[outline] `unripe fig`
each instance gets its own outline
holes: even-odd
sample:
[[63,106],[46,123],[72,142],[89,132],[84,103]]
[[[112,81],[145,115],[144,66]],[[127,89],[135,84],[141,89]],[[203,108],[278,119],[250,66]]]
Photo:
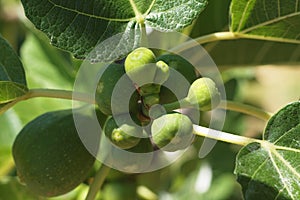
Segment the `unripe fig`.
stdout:
[[[86,149],[78,135],[74,122],[72,110],[65,110],[46,113],[29,122],[21,131],[16,138],[13,145],[13,155],[17,170],[18,175],[21,181],[25,183],[29,189],[39,195],[50,197],[64,194],[72,190],[84,181],[92,167],[95,159]],[[89,122],[90,118],[87,116],[80,115],[78,114],[81,119],[81,123]]]
[[95,111],[97,119],[101,128],[102,130],[103,128],[105,123],[108,117],[108,116],[103,113],[97,108],[96,107]]
[[162,85],[160,84],[163,84],[169,77],[169,67],[166,63],[162,61],[158,61],[157,63],[156,61],[156,73],[154,79],[154,83]]
[[116,89],[121,92],[136,91],[132,83],[126,74],[123,65],[113,63],[108,66],[103,73],[101,77],[97,86],[95,98],[101,112],[102,112],[106,115],[112,115],[112,106],[114,106],[114,111],[116,111],[115,115],[120,114],[131,112],[136,112],[138,109],[138,101],[139,97],[138,93],[134,93],[131,97],[129,102],[121,103],[122,99],[118,99],[117,103],[112,104],[112,95],[118,81],[122,78],[122,84]]
[[170,113],[172,114],[167,114],[160,117],[154,120],[152,125],[151,128],[152,138],[154,143],[160,148],[165,151],[175,151],[183,149],[188,147],[193,137],[192,131],[193,129],[191,120],[185,115],[178,113]]
[[[165,54],[160,56],[155,60],[165,62],[169,67],[177,71],[182,75],[183,75],[186,80],[190,83],[191,83],[196,79],[196,75],[194,66],[189,62],[180,56],[175,54]],[[165,87],[161,87],[160,94],[160,103],[162,104],[171,103],[176,101],[179,100],[169,89]],[[168,80],[177,83],[177,79],[176,81],[174,76],[173,78],[172,73],[171,74]],[[183,98],[186,96],[182,97]]]
[[143,131],[141,127],[136,124],[131,124],[119,122],[123,124],[118,126],[118,125],[114,118],[113,117],[109,117],[106,122],[104,128],[104,132],[105,134],[113,144],[122,149],[128,149],[133,147],[137,145],[139,142],[141,138],[136,136],[140,135],[142,138]]
[[191,83],[197,78],[196,75],[194,66],[189,62],[180,56],[175,54],[165,54],[160,56],[155,60],[165,62],[169,67],[174,69],[180,73]]
[[125,60],[125,69],[126,73],[129,73],[130,71],[134,71],[150,63],[155,63],[155,58],[156,58],[154,54],[151,50],[144,47],[141,47],[136,49],[129,54],[128,55]]
[[155,93],[159,93],[160,89],[160,85],[166,81],[169,75],[169,68],[167,64],[162,61],[155,63],[155,56],[152,51],[146,48],[142,47],[135,50],[128,55],[125,61],[125,70],[127,74],[130,78],[139,88],[140,95],[143,96]]
[[207,111],[211,110],[215,108],[219,105],[221,98],[220,93],[215,83],[212,79],[208,78],[204,77],[206,78],[200,78],[193,82],[189,90],[188,95],[186,99],[191,105],[198,105],[198,109],[202,111]]

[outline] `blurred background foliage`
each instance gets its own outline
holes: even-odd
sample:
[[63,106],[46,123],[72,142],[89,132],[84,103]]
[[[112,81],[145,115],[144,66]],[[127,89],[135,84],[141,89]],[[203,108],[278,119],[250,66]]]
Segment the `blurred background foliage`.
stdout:
[[[227,99],[254,105],[267,111],[274,112],[284,105],[299,98],[300,86],[299,82],[300,72],[299,64],[300,58],[300,45],[244,39],[240,40],[215,42],[203,45],[219,67],[225,84]],[[104,186],[103,193],[97,198],[113,200],[124,199],[128,195],[130,200],[138,190],[138,199],[144,199],[141,186],[144,186],[164,200],[174,199],[178,200],[191,199],[220,200],[242,200],[240,187],[236,181],[233,173],[235,157],[240,147],[218,142],[210,154],[203,159],[198,158],[198,152],[202,143],[202,138],[197,138],[194,145],[174,164],[158,171],[143,174],[127,175],[112,171]],[[22,6],[18,0],[0,0],[0,34],[9,41],[22,60],[26,73],[29,88],[47,88],[71,90],[81,61],[75,59],[68,53],[51,46],[48,39],[41,33],[34,28],[24,15]],[[0,117],[0,200],[25,200],[46,199],[35,196],[22,185],[17,179],[11,154],[11,146],[16,135],[25,124],[42,113],[53,110],[72,107],[71,101],[62,100],[38,98],[21,102]],[[228,31],[230,0],[210,0],[208,6],[195,22],[189,27],[183,31],[194,38],[203,35],[219,31]],[[265,125],[263,121],[236,112],[227,112],[226,120],[223,131],[254,137],[260,137]],[[84,198],[88,188],[87,184],[90,180],[88,179],[85,184],[81,184],[77,189],[64,196],[50,199],[60,199],[79,200]]]

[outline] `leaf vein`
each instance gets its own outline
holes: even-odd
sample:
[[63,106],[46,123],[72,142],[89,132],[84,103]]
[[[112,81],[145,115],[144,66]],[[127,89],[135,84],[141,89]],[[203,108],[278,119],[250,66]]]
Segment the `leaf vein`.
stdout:
[[296,12],[283,16],[281,16],[272,20],[266,21],[262,23],[256,25],[242,31],[239,33],[244,33],[244,34],[248,32],[250,32],[260,27],[272,24],[273,23],[275,23],[281,20],[288,19],[286,18],[293,17],[299,15],[300,15],[300,12]]
[[7,69],[3,66],[5,65],[0,65],[3,70],[7,76],[8,80],[11,81],[12,81],[11,77],[9,75]]
[[241,30],[242,26],[242,24],[246,15],[246,10],[247,12],[249,5],[253,2],[251,1],[252,0],[248,1],[246,6],[245,7],[241,18],[240,21],[237,31],[239,32]]
[[93,18],[100,19],[108,21],[126,22],[130,21],[131,20],[135,18],[120,19],[110,18],[98,16],[82,12],[79,11],[75,9],[71,9],[54,3],[52,0],[48,0],[50,4],[51,3],[54,7],[57,7],[64,10],[77,13],[77,14]]
[[293,195],[293,194],[290,190],[290,189],[287,184],[286,181],[283,176],[274,159],[272,155],[272,153],[284,163],[292,173],[294,173],[299,179],[300,177],[300,176],[288,162],[283,158],[282,157],[277,151],[272,149],[273,150],[269,151],[269,155],[274,166],[276,170],[279,175],[281,180],[284,185],[284,187],[292,198],[296,200]]
[[[278,142],[284,137],[292,131],[297,129],[298,125],[294,127],[293,127],[288,130],[286,130],[286,132],[281,135],[278,139],[273,142],[275,144]],[[300,124],[299,125],[300,127]]]

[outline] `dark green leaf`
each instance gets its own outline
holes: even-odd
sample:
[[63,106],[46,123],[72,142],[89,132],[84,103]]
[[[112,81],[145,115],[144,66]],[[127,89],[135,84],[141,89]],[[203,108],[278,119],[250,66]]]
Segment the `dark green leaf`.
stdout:
[[271,64],[294,63],[300,63],[300,53],[299,55],[300,46],[299,44],[268,41],[257,40],[247,39],[238,39],[240,40],[223,41],[212,43],[205,45],[205,47],[209,52],[215,63],[219,66],[239,66],[260,65]]
[[7,103],[12,101],[19,97],[20,97],[24,95],[28,92],[28,88],[24,85],[9,81],[0,81],[0,104]]
[[0,46],[1,50],[0,57],[0,104],[2,104],[10,102],[21,96],[22,96],[27,93],[28,90],[26,86],[26,82],[25,73],[22,64],[19,59],[17,55],[10,45],[0,36]]
[[[142,0],[103,0],[105,1],[95,0],[91,1],[87,4],[84,0],[64,0],[66,1],[54,0],[50,1],[46,0],[22,0],[26,15],[33,23],[36,27],[46,33],[50,39],[52,44],[56,46],[72,52],[77,58],[85,58],[94,49],[94,51],[88,56],[93,62],[102,61],[109,61],[114,60],[123,56],[134,48],[139,45],[140,35],[140,31],[139,27],[143,22],[155,28],[162,30],[179,30],[185,27],[191,23],[205,7],[207,0],[201,0],[196,1],[186,0],[181,0],[177,1],[169,0],[154,0],[150,1]],[[98,44],[115,35],[118,35],[95,49],[93,48]]]
[[[226,30],[228,29],[229,21],[228,15],[229,11],[229,6],[231,2],[231,0],[209,0],[209,3],[203,12],[199,16],[195,22],[193,26],[192,31],[190,37],[195,38],[203,35]],[[218,15],[215,14],[218,13]]]
[[295,102],[288,105],[275,114],[269,121],[264,133],[262,142],[258,143],[252,143],[242,148],[237,157],[235,172],[238,176],[238,180],[243,188],[245,199],[264,199],[268,200],[279,199],[290,199],[295,200],[300,198],[300,134],[300,102]]
[[277,40],[278,41],[286,41],[291,42],[300,43],[300,36],[299,32],[300,26],[300,5],[298,1],[299,0],[233,0],[231,6],[231,31],[244,35],[248,35],[248,37]]
[[0,36],[0,47],[1,51],[0,56],[0,81],[9,81],[21,84],[26,85],[26,81],[25,74],[22,64],[18,57],[16,53],[4,38]]

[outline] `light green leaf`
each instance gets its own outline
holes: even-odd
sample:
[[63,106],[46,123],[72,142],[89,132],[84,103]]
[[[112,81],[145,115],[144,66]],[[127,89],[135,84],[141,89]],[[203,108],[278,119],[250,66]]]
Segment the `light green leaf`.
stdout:
[[0,81],[0,104],[2,104],[10,102],[14,100],[19,97],[23,96],[24,95],[28,92],[28,88],[24,85],[9,81]]
[[267,199],[265,200],[286,199],[296,200],[300,199],[300,133],[300,102],[295,102],[288,105],[275,114],[269,121],[264,133],[262,143],[252,143],[242,148],[237,157],[235,172],[238,176],[238,180],[242,186],[245,199]]
[[233,0],[231,6],[231,31],[243,36],[244,37],[266,39],[274,40],[278,41],[300,43],[300,36],[299,32],[300,26],[300,4],[298,0]]
[[[5,147],[11,147],[12,144],[17,134],[21,129],[23,126],[22,122],[21,122],[19,117],[16,112],[12,109],[1,115],[0,116],[0,148]],[[0,154],[0,155],[4,155],[2,154]]]
[[[57,0],[22,0],[26,15],[33,23],[36,27],[46,33],[53,45],[72,52],[78,58],[84,58],[89,57],[93,62],[114,60],[122,57],[127,53],[139,45],[140,39],[140,29],[144,23],[161,30],[179,30],[190,24],[199,14],[204,8],[207,2],[206,0],[199,0],[195,1],[187,0],[180,0],[176,1],[170,0],[154,0],[150,1],[142,0],[93,0],[88,2],[81,0],[67,0],[63,1]],[[111,40],[95,49],[96,45],[115,35],[118,35]],[[94,51],[88,56],[88,55],[94,48]]]

